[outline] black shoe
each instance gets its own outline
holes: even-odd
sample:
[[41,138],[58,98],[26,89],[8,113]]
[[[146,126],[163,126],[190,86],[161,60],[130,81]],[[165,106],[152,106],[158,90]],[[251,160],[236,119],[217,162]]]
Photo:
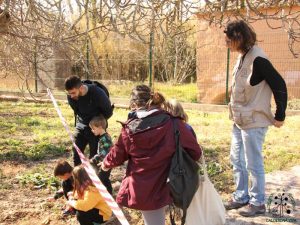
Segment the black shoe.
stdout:
[[244,209],[239,210],[239,214],[242,216],[247,217],[252,217],[259,214],[265,214],[266,210],[265,205],[257,206],[256,206],[252,204],[247,205],[249,206],[242,208]]
[[248,202],[244,203],[234,202],[236,201],[230,200],[224,204],[225,209],[227,210],[238,209],[248,204]]

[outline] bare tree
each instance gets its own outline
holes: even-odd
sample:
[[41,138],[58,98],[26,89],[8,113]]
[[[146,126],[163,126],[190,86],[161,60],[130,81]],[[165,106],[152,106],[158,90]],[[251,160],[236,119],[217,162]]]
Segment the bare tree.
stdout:
[[189,79],[191,80],[195,80],[196,74],[196,44],[194,40],[189,40],[188,36],[193,34],[193,32],[184,32],[174,36],[166,37],[156,43],[155,54],[155,66],[158,79],[161,79],[163,81],[169,81],[174,84],[179,83],[179,84],[185,82]]
[[[183,23],[187,22],[192,14],[195,13],[200,1],[172,0],[151,0],[126,0],[122,1],[110,0],[98,0],[100,1],[90,2],[89,12],[95,20],[95,26],[89,30],[91,31],[97,29],[118,33],[118,34],[123,36],[127,35],[132,38],[148,44],[150,33],[154,31],[160,31],[165,35],[174,35],[173,27],[177,26],[181,26],[182,28],[180,32],[183,32]],[[77,5],[79,13],[78,17],[71,26],[71,28],[77,27],[76,26],[86,12],[84,9],[83,4],[78,1],[77,0]],[[83,33],[77,35],[83,35]]]
[[[179,55],[190,50],[182,44],[184,35],[188,33],[190,29],[186,25],[193,15],[200,14],[211,23],[223,26],[233,18],[241,18],[251,23],[262,19],[273,29],[285,29],[289,38],[289,48],[296,58],[298,53],[295,45],[300,39],[299,11],[292,10],[299,5],[299,0],[272,0],[268,1],[254,0],[217,0],[213,1],[187,0],[86,0],[0,0],[0,25],[1,57],[0,65],[4,68],[9,68],[13,73],[17,74],[26,80],[35,73],[36,67],[54,56],[54,48],[68,49],[73,54],[66,54],[71,59],[84,65],[85,72],[89,72],[88,57],[85,53],[91,51],[94,59],[101,58],[93,48],[92,40],[97,32],[101,32],[104,42],[109,35],[116,33],[121,37],[129,37],[148,45],[151,33],[156,38],[160,37],[161,43],[168,43],[168,46],[174,46],[175,59],[170,62],[173,66],[178,64]],[[270,20],[280,21],[281,25],[277,27],[271,27]],[[180,67],[176,66],[172,74],[165,77],[174,77],[174,73],[180,74]],[[83,30],[83,21],[89,22]],[[275,13],[270,13],[268,9],[275,9]],[[41,65],[40,70],[49,70]],[[183,73],[177,77],[187,77]],[[187,70],[186,64],[183,70]]]
[[[135,39],[143,41],[145,43],[149,43],[149,36],[152,31],[160,32],[167,37],[174,34],[177,31],[183,32],[184,24],[190,19],[192,15],[201,14],[211,23],[218,24],[223,27],[231,18],[241,18],[251,23],[260,20],[265,20],[268,25],[273,29],[283,29],[288,33],[290,50],[296,55],[293,49],[293,45],[300,39],[299,11],[293,11],[293,7],[300,5],[299,0],[271,0],[267,1],[257,0],[216,0],[212,1],[188,0],[134,0],[93,0],[97,2],[92,5],[91,11],[98,24],[90,30],[99,29],[116,32],[123,36],[127,35]],[[272,27],[268,21],[273,20],[281,21],[281,26],[277,27]],[[268,12],[272,9],[276,9],[274,13]],[[82,19],[82,13],[77,17]],[[80,3],[77,7],[81,8]],[[78,10],[81,12],[84,10]],[[177,29],[179,27],[182,29]]]
[[[299,5],[299,0],[273,0],[269,1],[253,0],[217,0],[213,1],[205,0],[205,4],[202,4],[203,1],[197,0],[120,0],[62,0],[55,2],[48,0],[39,1],[35,0],[20,0],[16,1],[8,0],[3,4],[5,8],[4,13],[9,12],[15,14],[13,20],[21,21],[23,26],[28,22],[30,16],[37,22],[42,19],[50,20],[50,13],[55,13],[56,19],[52,18],[52,22],[58,22],[64,17],[66,11],[73,14],[78,17],[71,21],[67,31],[75,30],[75,34],[70,32],[69,33],[56,29],[58,36],[63,36],[62,40],[65,41],[73,40],[90,32],[98,29],[107,34],[110,32],[116,32],[123,36],[127,35],[132,38],[148,43],[150,33],[159,31],[166,36],[174,35],[174,28],[182,27],[178,31],[183,32],[183,25],[190,19],[192,15],[201,13],[207,15],[204,17],[212,23],[217,23],[221,25],[226,24],[231,17],[239,17],[252,22],[258,20],[264,20],[267,22],[272,19],[282,21],[282,28],[286,30],[289,36],[291,51],[293,48],[293,44],[299,40],[299,12],[293,12],[292,9],[295,5]],[[88,14],[90,14],[94,24],[88,30],[80,31],[77,26],[79,23]],[[276,7],[277,11],[270,16],[267,9]],[[17,15],[12,12],[16,8],[21,12]],[[58,28],[58,23],[55,28]],[[231,14],[227,13],[229,10]]]
[[[4,4],[4,12],[9,16],[10,20],[6,29],[1,31],[1,42],[5,44],[1,46],[1,58],[0,65],[11,73],[19,77],[23,80],[25,85],[30,92],[33,91],[29,87],[29,81],[32,80],[34,75],[39,75],[35,72],[38,70],[44,70],[45,73],[49,72],[47,68],[44,67],[36,68],[50,58],[52,58],[57,48],[66,44],[62,41],[62,37],[67,29],[66,23],[64,17],[61,2],[45,1],[38,1],[32,0],[28,1],[20,0],[10,1],[12,0],[7,0]],[[36,77],[40,82],[44,81],[38,77]]]

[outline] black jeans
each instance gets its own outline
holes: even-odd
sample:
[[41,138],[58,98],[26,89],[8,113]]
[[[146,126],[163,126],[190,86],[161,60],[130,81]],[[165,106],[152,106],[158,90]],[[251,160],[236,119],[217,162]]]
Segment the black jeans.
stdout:
[[94,208],[90,210],[85,212],[83,211],[77,210],[76,215],[77,219],[80,224],[81,225],[94,225],[93,222],[100,223],[100,224],[104,222],[103,219],[103,218],[99,213],[99,209],[95,208]]
[[103,184],[107,189],[107,190],[111,195],[112,193],[112,185],[110,179],[111,169],[107,171],[104,171],[100,169],[99,176],[98,174],[99,178]]
[[[76,127],[76,130],[74,135],[75,141],[75,143],[82,152],[83,154],[87,144],[89,144],[90,153],[89,154],[89,158],[91,158],[97,153],[98,141],[99,137],[95,136],[92,132],[89,126],[86,126],[83,128]],[[81,161],[77,152],[73,146],[73,154],[74,166],[80,165],[81,163]]]

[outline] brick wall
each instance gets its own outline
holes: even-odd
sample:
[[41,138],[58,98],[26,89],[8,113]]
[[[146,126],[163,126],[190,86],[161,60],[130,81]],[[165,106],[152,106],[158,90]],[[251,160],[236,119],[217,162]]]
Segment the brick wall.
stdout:
[[[225,45],[223,29],[216,26],[208,26],[208,23],[199,16],[198,27],[200,31],[197,38],[197,85],[199,90],[197,98],[199,102],[206,103],[225,103],[227,59],[227,49]],[[270,29],[265,21],[258,21],[251,24],[257,34],[258,44],[266,53],[274,66],[284,78],[288,87],[289,98],[300,98],[300,54],[299,54],[299,58],[294,58],[288,47],[288,34],[282,29]],[[231,82],[232,70],[238,53],[230,53],[229,62],[229,90]],[[268,21],[273,27],[277,27],[281,25],[279,21]],[[294,49],[296,52],[300,53],[300,42],[294,44]],[[294,10],[300,11],[300,7],[295,7]]]

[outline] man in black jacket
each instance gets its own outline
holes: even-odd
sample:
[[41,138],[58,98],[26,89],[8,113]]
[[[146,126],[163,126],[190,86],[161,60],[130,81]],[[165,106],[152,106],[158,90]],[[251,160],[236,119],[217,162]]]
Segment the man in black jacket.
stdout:
[[[76,117],[76,130],[74,135],[76,144],[82,152],[84,152],[86,145],[89,144],[90,152],[89,158],[93,157],[97,152],[98,137],[93,134],[89,126],[89,123],[92,118],[101,114],[107,119],[112,115],[112,109],[110,101],[108,97],[102,89],[97,86],[93,84],[84,84],[78,76],[69,76],[65,81],[65,89],[68,93],[67,98],[69,104],[73,110]],[[74,157],[74,167],[82,163],[75,149],[73,147]]]

